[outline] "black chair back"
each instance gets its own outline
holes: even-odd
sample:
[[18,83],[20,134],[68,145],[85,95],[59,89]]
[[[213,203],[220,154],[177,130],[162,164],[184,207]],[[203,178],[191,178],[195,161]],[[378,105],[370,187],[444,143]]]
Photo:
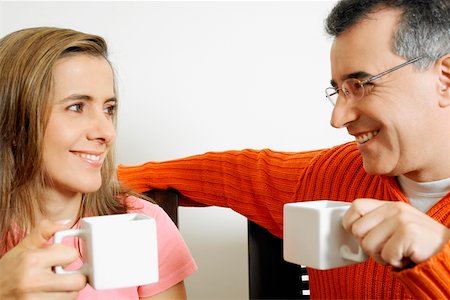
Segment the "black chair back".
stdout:
[[[248,245],[249,279],[249,299],[309,299],[309,284],[306,270],[304,267],[284,261],[283,256],[283,246],[282,239],[276,237],[268,231],[255,223],[248,221]],[[164,209],[178,227],[178,193],[174,190],[152,190],[144,193],[147,196],[151,198]]]
[[283,259],[283,244],[282,239],[274,236],[266,229],[251,221],[248,221],[248,250],[249,272],[249,299],[309,299],[309,284],[307,272],[305,267],[287,262]]

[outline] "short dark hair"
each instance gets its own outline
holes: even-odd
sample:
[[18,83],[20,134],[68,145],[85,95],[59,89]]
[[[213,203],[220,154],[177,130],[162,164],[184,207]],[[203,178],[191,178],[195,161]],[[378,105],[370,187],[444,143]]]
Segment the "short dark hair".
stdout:
[[435,61],[450,52],[450,0],[340,0],[332,10],[326,19],[325,24],[325,31],[335,38],[359,22],[367,18],[369,14],[384,8],[392,8],[402,10],[402,17],[396,30],[392,46],[397,55],[404,57],[406,59],[412,59],[419,56],[426,57],[415,64],[421,68],[427,68]]

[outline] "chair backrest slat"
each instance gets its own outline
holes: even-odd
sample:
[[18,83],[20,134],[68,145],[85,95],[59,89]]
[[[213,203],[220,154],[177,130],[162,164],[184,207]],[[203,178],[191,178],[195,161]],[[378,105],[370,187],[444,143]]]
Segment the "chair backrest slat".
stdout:
[[[302,266],[297,265],[284,261],[283,256],[283,246],[282,239],[274,236],[268,231],[255,223],[248,221],[248,240],[249,282],[249,299],[309,299],[309,283],[306,269]],[[178,211],[179,199],[177,191],[173,190],[153,190],[143,193],[147,196],[151,198],[164,209],[178,227]]]

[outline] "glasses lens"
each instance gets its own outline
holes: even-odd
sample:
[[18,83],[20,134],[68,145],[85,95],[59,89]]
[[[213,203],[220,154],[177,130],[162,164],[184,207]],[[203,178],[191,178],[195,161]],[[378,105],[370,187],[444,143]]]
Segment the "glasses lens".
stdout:
[[334,105],[335,105],[339,94],[337,90],[336,92],[336,89],[332,87],[330,87],[326,89],[326,96],[333,106]]
[[346,79],[342,84],[342,89],[345,93],[346,98],[352,98],[352,100],[357,100],[361,99],[364,95],[364,88],[360,81],[358,79],[350,78],[351,79]]
[[326,96],[331,103],[331,104],[335,106],[338,98],[339,94],[340,93],[344,95],[346,99],[350,100],[360,100],[364,95],[364,85],[358,79],[350,78],[343,81],[341,89],[337,89],[333,87],[326,88]]

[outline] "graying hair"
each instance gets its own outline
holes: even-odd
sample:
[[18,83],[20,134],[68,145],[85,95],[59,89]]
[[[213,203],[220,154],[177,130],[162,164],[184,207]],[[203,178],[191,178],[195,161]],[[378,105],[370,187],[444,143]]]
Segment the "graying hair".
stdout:
[[333,37],[337,37],[342,33],[357,23],[367,18],[369,14],[384,8],[399,8],[402,12],[401,19],[395,33],[392,46],[395,53],[400,56],[408,60],[421,56],[425,58],[416,62],[415,66],[420,69],[427,69],[437,60],[450,52],[450,0],[342,0],[335,6],[326,19],[325,24],[325,31]]

